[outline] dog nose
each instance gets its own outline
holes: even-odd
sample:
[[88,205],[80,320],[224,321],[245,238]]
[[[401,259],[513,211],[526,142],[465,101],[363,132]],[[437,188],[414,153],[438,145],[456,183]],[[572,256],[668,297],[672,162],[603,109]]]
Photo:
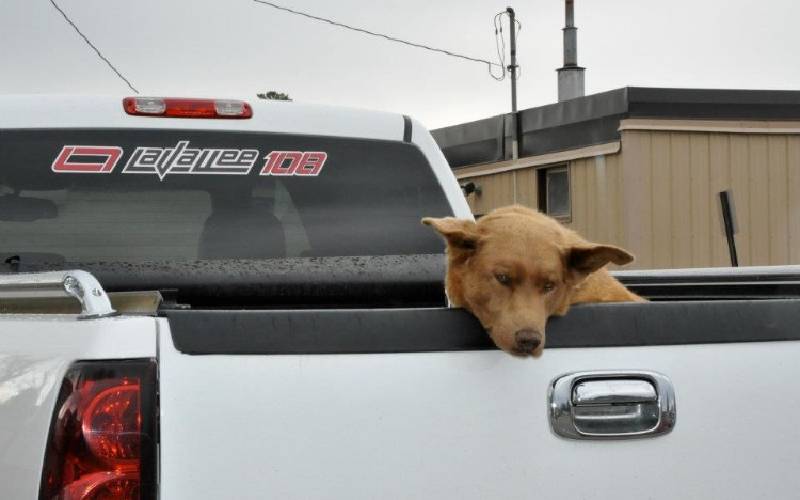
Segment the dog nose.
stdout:
[[528,352],[532,351],[539,347],[542,341],[541,334],[537,331],[530,329],[523,329],[515,332],[515,340],[517,345],[517,349],[521,351]]

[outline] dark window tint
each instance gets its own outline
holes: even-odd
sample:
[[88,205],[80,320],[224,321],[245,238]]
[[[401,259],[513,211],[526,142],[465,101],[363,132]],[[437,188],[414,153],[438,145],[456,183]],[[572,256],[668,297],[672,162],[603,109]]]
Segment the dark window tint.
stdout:
[[[425,156],[413,145],[401,142],[268,134],[192,131],[123,130],[0,131],[0,259],[16,255],[76,262],[115,261],[135,262],[366,255],[441,253],[443,246],[438,237],[419,223],[420,217],[453,215]],[[121,156],[110,173],[54,172],[54,163],[66,145],[100,145],[121,149]],[[259,176],[270,152],[326,152],[327,158],[318,175]],[[133,158],[138,148],[162,148],[163,155],[144,168],[154,151],[139,150],[139,159]],[[74,154],[67,163],[97,162],[99,157]],[[196,159],[216,153],[218,171]],[[140,166],[136,173],[126,167],[136,160]],[[241,167],[257,157],[251,168]],[[184,152],[176,151],[184,141]],[[292,161],[281,164],[287,169]]]
[[541,169],[538,176],[539,186],[539,209],[552,217],[568,219],[571,215],[570,206],[570,195],[569,172],[566,166]]

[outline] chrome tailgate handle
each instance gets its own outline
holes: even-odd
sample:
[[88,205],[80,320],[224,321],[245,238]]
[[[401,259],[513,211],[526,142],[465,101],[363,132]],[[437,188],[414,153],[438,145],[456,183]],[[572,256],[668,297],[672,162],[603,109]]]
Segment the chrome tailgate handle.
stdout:
[[573,405],[620,404],[646,402],[651,402],[657,399],[655,388],[650,381],[642,379],[588,379],[576,383],[573,393]]
[[555,379],[551,384],[548,397],[549,403],[550,422],[553,430],[559,436],[575,439],[614,439],[652,437],[670,432],[675,425],[675,397],[671,381],[661,373],[640,371],[594,371],[568,374]]

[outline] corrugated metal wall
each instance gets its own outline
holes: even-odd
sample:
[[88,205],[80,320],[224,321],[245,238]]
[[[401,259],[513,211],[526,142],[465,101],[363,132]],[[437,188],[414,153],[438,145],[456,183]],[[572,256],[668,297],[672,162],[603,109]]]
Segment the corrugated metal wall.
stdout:
[[622,133],[621,175],[623,194],[622,241],[637,255],[637,267],[692,267],[729,265],[730,260],[722,228],[718,192],[729,188],[733,193],[739,232],[736,236],[740,265],[762,265],[800,263],[800,135],[754,134],[630,130]]
[[572,213],[571,223],[565,224],[575,230],[590,241],[618,244],[623,241],[624,234],[622,230],[622,208],[623,204],[620,161],[622,156],[617,154],[570,161],[570,185]]
[[[722,229],[718,192],[729,188],[733,193],[739,230],[736,237],[740,265],[800,264],[800,135],[638,130],[624,130],[621,153],[569,161],[572,217],[567,224],[590,240],[620,245],[637,255],[637,261],[630,267],[645,268],[728,266],[730,261]],[[537,207],[536,170],[528,169],[469,178],[483,189],[481,197],[471,195],[468,199],[474,213],[483,215],[495,207],[516,203]]]
[[467,201],[473,213],[477,215],[483,215],[496,208],[517,203],[535,207],[537,202],[537,184],[536,173],[533,168],[527,168],[502,173],[471,177],[467,180],[481,186],[482,192],[481,196],[472,195],[468,196]]

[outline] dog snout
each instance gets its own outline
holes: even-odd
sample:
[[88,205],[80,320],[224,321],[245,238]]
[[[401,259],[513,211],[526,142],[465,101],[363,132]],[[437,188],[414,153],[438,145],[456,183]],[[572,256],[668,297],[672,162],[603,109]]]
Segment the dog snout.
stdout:
[[537,349],[542,342],[542,335],[538,331],[530,329],[523,329],[516,332],[515,334],[516,350],[523,352],[531,352]]

